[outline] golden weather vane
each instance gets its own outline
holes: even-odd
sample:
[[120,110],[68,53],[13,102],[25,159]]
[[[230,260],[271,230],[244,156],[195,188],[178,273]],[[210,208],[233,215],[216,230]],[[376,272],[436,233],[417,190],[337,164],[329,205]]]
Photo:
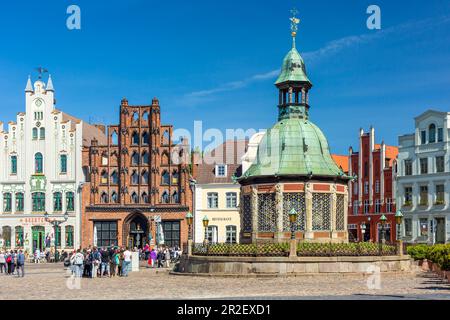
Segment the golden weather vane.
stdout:
[[292,15],[291,19],[290,17],[291,25],[292,36],[295,38],[297,34],[298,28],[298,24],[300,23],[300,19],[297,18],[297,14],[299,13],[297,9],[295,8],[294,7],[291,11]]

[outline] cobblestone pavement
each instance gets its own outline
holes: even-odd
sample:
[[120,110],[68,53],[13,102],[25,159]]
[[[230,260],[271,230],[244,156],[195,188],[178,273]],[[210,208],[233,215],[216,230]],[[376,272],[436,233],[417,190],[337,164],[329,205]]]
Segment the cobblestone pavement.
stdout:
[[381,275],[381,290],[369,290],[367,286],[367,276],[305,276],[285,278],[212,278],[168,275],[168,271],[141,268],[140,272],[130,274],[129,278],[121,278],[81,279],[80,289],[68,289],[67,283],[72,284],[62,265],[43,265],[26,265],[26,276],[22,278],[0,275],[1,290],[0,299],[145,299],[303,299],[441,299],[450,299],[450,285],[442,281],[433,274],[421,272],[417,273]]

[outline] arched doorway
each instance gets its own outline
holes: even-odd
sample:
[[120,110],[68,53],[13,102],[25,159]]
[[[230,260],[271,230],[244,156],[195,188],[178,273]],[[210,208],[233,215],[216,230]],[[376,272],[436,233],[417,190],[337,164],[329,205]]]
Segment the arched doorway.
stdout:
[[148,229],[149,225],[148,220],[141,212],[136,212],[129,215],[125,221],[124,230],[124,244],[130,248],[134,248],[135,247],[139,248],[143,248],[148,240]]

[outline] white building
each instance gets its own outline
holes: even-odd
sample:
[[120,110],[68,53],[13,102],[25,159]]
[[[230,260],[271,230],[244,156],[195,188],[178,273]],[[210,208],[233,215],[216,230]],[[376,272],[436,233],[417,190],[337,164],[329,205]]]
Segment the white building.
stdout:
[[[54,87],[50,76],[46,85],[40,78],[33,85],[29,77],[25,91],[25,112],[18,113],[16,121],[8,123],[7,131],[0,122],[0,196],[1,200],[0,217],[0,247],[15,249],[22,248],[31,253],[38,248],[42,251],[54,245],[56,239],[58,249],[78,248],[80,244],[81,198],[80,193],[84,178],[82,163],[82,146],[88,144],[94,136],[100,141],[106,138],[101,130],[55,109]],[[69,213],[69,218],[57,231],[55,236],[52,225],[43,218],[46,211],[52,219],[62,220],[65,212]]]
[[396,185],[397,193],[397,207],[401,209],[405,217],[402,230],[405,241],[419,243],[450,243],[450,163],[450,137],[449,133],[450,125],[450,112],[442,112],[430,110],[415,118],[415,130],[414,134],[399,136],[399,148]]

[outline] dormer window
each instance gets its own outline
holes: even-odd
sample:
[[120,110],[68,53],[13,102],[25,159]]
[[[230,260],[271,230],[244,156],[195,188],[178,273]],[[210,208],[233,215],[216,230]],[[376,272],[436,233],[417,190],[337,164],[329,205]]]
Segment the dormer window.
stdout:
[[215,171],[216,177],[226,177],[227,175],[227,169],[226,165],[216,165]]

